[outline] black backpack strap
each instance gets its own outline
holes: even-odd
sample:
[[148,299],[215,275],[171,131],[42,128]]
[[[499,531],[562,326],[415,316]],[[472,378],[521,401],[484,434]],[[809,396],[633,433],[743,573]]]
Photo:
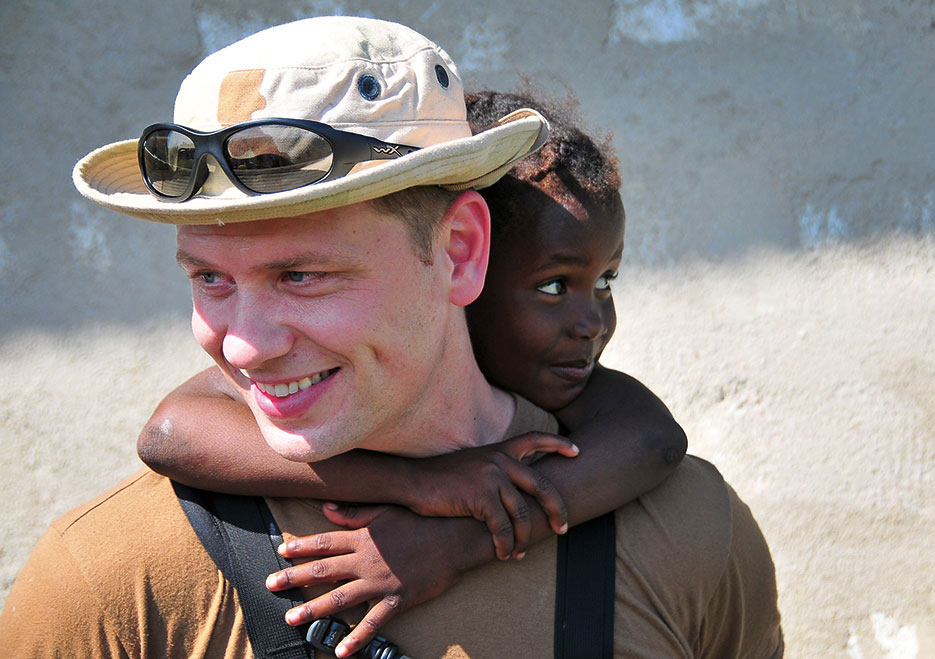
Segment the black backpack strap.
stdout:
[[282,540],[281,532],[264,500],[259,497],[236,496],[198,490],[173,481],[173,487],[183,510],[207,552],[224,575],[237,591],[244,614],[245,625],[255,657],[282,659],[314,659],[314,651],[305,641],[307,626],[291,626],[285,623],[284,615],[288,609],[303,602],[296,590],[273,593],[264,586],[267,575],[291,565],[276,552]]
[[615,517],[613,512],[572,528],[567,533],[558,537],[557,566],[557,581],[554,634],[554,655],[557,659],[612,658],[615,596],[616,544]]

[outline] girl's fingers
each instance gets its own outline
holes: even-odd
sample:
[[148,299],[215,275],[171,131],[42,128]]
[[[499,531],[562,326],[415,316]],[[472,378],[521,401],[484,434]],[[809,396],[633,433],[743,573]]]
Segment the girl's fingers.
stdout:
[[287,611],[285,617],[286,622],[291,625],[298,625],[311,622],[316,619],[334,615],[363,603],[373,596],[372,592],[366,587],[366,582],[359,580],[355,580],[337,587],[318,597]]
[[336,656],[341,657],[349,656],[359,651],[395,616],[399,609],[399,597],[389,596],[382,599],[370,609],[364,617],[336,648]]
[[352,554],[323,558],[295,565],[271,574],[266,579],[266,587],[273,591],[279,591],[297,587],[328,583],[332,583],[343,580],[357,578],[359,574],[356,568],[358,559]]
[[357,545],[357,539],[354,531],[333,531],[324,533],[297,537],[281,544],[278,549],[279,554],[287,558],[320,557],[344,554],[353,551]]
[[579,451],[578,447],[567,438],[551,434],[539,432],[530,432],[510,439],[501,443],[501,450],[518,461],[525,459],[537,453],[558,453],[566,457],[574,457],[578,455]]
[[[514,488],[535,498],[549,520],[550,525],[555,533],[560,534],[567,531],[567,510],[561,495],[548,478],[533,468],[517,462],[502,466]],[[509,500],[512,508],[509,512],[515,523],[528,524],[528,509],[524,502],[521,507],[514,498],[507,499],[501,494],[506,506]],[[525,515],[525,523],[521,520]]]
[[323,512],[327,519],[335,524],[353,529],[358,529],[368,525],[388,508],[386,506],[374,505],[364,506],[340,504],[329,502],[324,504],[323,508]]

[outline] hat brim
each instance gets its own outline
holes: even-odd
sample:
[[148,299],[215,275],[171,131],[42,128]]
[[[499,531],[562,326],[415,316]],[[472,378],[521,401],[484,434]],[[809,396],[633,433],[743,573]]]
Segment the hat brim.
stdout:
[[80,194],[100,205],[126,215],[150,221],[179,225],[229,223],[302,215],[373,199],[415,186],[436,185],[456,190],[478,189],[493,183],[506,173],[516,161],[541,147],[548,135],[548,122],[538,113],[529,109],[523,109],[504,117],[497,126],[473,136],[429,146],[398,159],[379,164],[331,181],[277,193],[240,197],[198,196],[181,203],[165,202],[152,195],[144,185],[139,168],[137,152],[138,140],[127,140],[107,145],[90,153],[77,163],[73,171],[73,181]]

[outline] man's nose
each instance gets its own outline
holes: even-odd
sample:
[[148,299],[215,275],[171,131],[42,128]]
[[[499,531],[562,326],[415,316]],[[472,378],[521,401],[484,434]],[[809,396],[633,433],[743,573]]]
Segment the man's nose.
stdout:
[[225,360],[234,367],[247,370],[258,369],[269,362],[288,353],[292,349],[294,338],[293,333],[277,314],[274,306],[266,303],[261,298],[248,298],[239,300],[235,307],[233,316],[230,320],[223,340],[222,349]]

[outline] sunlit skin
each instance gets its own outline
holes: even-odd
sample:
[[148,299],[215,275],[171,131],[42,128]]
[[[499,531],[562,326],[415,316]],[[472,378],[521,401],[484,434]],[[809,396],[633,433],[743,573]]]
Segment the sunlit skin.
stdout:
[[543,408],[556,411],[567,405],[583,390],[599,356],[614,332],[616,319],[610,284],[616,276],[622,256],[624,224],[622,214],[589,213],[578,207],[574,214],[544,194],[531,196],[523,217],[513,218],[522,228],[509,236],[494,239],[486,285],[480,298],[467,310],[476,357],[491,382],[536,401]]
[[[317,461],[356,447],[413,456],[434,454],[486,441],[509,422],[512,411],[507,395],[490,389],[474,363],[461,308],[453,303],[473,299],[477,292],[465,291],[445,244],[436,244],[430,266],[416,256],[403,221],[378,215],[367,203],[304,216],[225,225],[183,226],[178,231],[178,260],[193,282],[193,334],[249,406],[270,446],[287,459]],[[306,386],[283,398],[262,390],[291,384]],[[453,411],[464,407],[464,423],[451,424]],[[454,367],[465,377],[456,385],[448,375]]]

